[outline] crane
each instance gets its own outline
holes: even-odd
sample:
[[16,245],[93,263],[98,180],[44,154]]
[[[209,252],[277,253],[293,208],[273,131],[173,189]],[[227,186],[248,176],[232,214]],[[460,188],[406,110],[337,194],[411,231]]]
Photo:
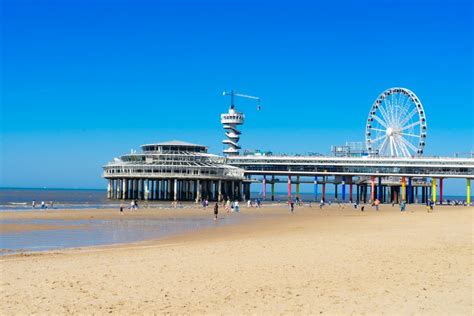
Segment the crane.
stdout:
[[233,109],[235,108],[234,99],[236,97],[240,97],[250,99],[257,100],[257,110],[259,110],[261,109],[260,102],[261,99],[259,97],[243,94],[235,92],[237,91],[231,90],[230,92],[226,92],[226,91],[223,92],[223,96],[231,96],[231,103],[230,108]]

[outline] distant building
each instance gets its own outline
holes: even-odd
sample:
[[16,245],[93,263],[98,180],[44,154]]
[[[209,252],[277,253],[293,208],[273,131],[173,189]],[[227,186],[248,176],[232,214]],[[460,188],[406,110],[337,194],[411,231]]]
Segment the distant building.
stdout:
[[376,150],[368,151],[364,142],[346,142],[346,144],[345,145],[335,146],[331,146],[331,151],[335,157],[356,157],[373,156],[377,156],[377,152]]

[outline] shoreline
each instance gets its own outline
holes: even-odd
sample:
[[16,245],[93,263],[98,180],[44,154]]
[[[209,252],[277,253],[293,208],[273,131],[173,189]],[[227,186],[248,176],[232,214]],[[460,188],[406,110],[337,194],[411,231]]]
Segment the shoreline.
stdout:
[[[20,233],[40,231],[53,231],[62,230],[67,231],[84,228],[89,224],[63,225],[39,224],[5,223],[1,221],[37,220],[42,221],[57,220],[67,222],[79,221],[83,222],[88,220],[90,224],[94,221],[109,220],[131,220],[204,219],[212,223],[212,207],[205,208],[199,207],[192,208],[143,208],[135,211],[127,210],[122,214],[115,209],[69,209],[41,210],[29,212],[6,212],[0,213],[0,233]],[[201,227],[194,229],[172,232],[162,236],[141,240],[68,247],[61,247],[42,250],[20,249],[16,250],[5,248],[0,245],[4,253],[0,255],[0,259],[8,257],[47,254],[51,252],[72,252],[76,250],[87,251],[87,249],[105,249],[138,245],[158,243],[162,241],[184,240],[189,235],[203,236],[207,233],[219,230],[229,226],[252,225],[275,221],[290,214],[285,203],[275,203],[258,208],[251,208],[243,207],[239,213],[219,211],[219,219],[216,224],[220,223],[229,216],[237,216],[244,217],[234,222],[221,224],[221,227]],[[361,213],[360,208],[355,209],[349,204],[340,205],[334,204],[330,206],[326,205],[322,210],[317,206],[310,207],[306,206],[300,207],[295,207],[295,212],[302,211],[316,211],[313,215],[364,216],[374,212],[381,212],[400,213],[398,205],[393,206],[385,204],[380,206],[380,211],[375,211],[375,207],[366,204],[366,211]],[[422,212],[426,212],[425,205],[411,204],[406,213]],[[454,208],[474,208],[471,206],[437,205],[436,210]],[[336,212],[334,215],[325,212]],[[271,209],[270,214],[264,212]],[[344,212],[342,215],[335,211]]]

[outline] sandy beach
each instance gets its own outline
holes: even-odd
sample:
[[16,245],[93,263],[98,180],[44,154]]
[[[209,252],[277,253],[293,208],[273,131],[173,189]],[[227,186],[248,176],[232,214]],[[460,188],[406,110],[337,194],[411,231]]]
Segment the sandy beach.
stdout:
[[[0,315],[37,313],[58,314],[94,313],[139,314],[147,313],[196,314],[398,314],[446,314],[471,315],[473,306],[473,207],[440,207],[428,214],[423,206],[409,206],[405,214],[390,206],[382,206],[379,212],[368,206],[365,212],[334,206],[321,210],[317,207],[298,208],[293,215],[284,206],[242,210],[242,214],[221,214],[221,217],[259,213],[252,221],[189,233],[158,240],[124,245],[52,251],[33,254],[0,256]],[[205,216],[212,220],[211,210],[188,209],[160,211],[147,210],[121,215],[115,210],[103,210],[2,213],[0,219],[28,219],[46,217],[65,219],[130,217]]]

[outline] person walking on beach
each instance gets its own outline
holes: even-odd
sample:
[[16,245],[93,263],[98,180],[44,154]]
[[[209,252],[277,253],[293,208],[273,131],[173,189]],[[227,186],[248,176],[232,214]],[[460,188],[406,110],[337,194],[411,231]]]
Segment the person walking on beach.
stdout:
[[376,211],[379,211],[379,208],[380,200],[376,199],[374,204],[375,204]]
[[214,210],[214,220],[217,220],[218,212],[218,207],[219,209],[218,203],[215,203]]
[[321,208],[319,209],[322,209],[324,205],[324,201],[325,200],[321,199],[319,207]]
[[41,209],[45,209],[46,207],[45,203],[43,200],[41,203]]
[[228,198],[225,205],[225,209],[228,214],[230,211],[231,206],[231,202],[229,198]]
[[53,201],[50,201],[50,207],[52,210],[53,206]]
[[404,201],[402,201],[400,211],[403,212],[405,211],[406,207],[406,202]]
[[291,213],[294,213],[294,201],[291,199],[289,202],[289,208]]
[[36,202],[34,199],[32,202],[32,207],[35,208],[36,208]]
[[120,213],[123,214],[124,203],[122,201],[120,204]]
[[236,200],[233,204],[233,208],[234,212],[238,212],[240,211],[239,202],[237,201]]

